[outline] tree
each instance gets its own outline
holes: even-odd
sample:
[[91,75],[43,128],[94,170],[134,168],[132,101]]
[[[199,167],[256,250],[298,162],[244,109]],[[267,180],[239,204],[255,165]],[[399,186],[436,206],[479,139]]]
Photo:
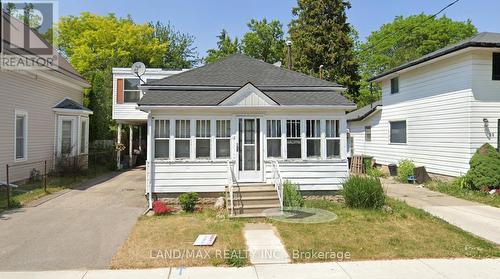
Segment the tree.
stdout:
[[196,49],[193,45],[195,40],[193,36],[188,34],[177,31],[170,23],[164,24],[158,21],[155,23],[150,23],[150,26],[154,28],[154,37],[158,39],[160,43],[165,43],[170,44],[164,55],[162,68],[181,69],[191,68],[200,62]]
[[241,48],[242,48],[242,52],[249,56],[262,60],[269,63],[273,63],[284,60],[286,48],[285,41],[283,37],[284,33],[282,24],[277,20],[272,20],[269,24],[265,18],[260,21],[253,19],[247,24],[250,30],[243,36]]
[[232,54],[241,52],[240,49],[240,44],[237,37],[233,40],[230,37],[227,31],[224,28],[218,36],[217,35],[218,40],[216,49],[210,49],[207,51],[208,55],[204,60],[207,63],[211,63],[216,61],[222,58]]
[[358,84],[359,78],[357,70],[358,65],[354,50],[353,28],[347,21],[346,10],[351,7],[349,2],[344,0],[298,0],[298,7],[293,8],[292,13],[296,18],[291,21],[289,25],[289,32],[290,38],[293,43],[292,52],[294,70],[309,74],[318,75],[320,65],[324,65],[324,76],[326,80],[337,82],[348,87],[348,91],[345,93],[347,97],[354,101],[358,100]]
[[[470,20],[464,22],[454,21],[445,16],[438,18],[423,14],[406,17],[397,16],[393,22],[385,24],[378,30],[371,33],[367,38],[366,42],[359,44],[358,54],[360,63],[360,74],[362,77],[362,82],[360,94],[365,104],[377,98],[369,98],[369,92],[367,79],[402,64],[418,58],[429,53],[477,34],[477,30]],[[375,97],[380,96],[380,88],[375,89]]]

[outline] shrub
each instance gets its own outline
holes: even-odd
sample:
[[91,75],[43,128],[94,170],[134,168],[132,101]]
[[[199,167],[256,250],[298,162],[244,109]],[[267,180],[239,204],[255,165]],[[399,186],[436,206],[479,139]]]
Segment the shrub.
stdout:
[[196,204],[198,200],[198,193],[192,192],[188,193],[185,193],[180,195],[179,197],[179,201],[183,210],[187,212],[194,212]]
[[385,177],[385,174],[379,168],[375,167],[372,167],[366,170],[366,174],[373,177]]
[[398,167],[398,181],[405,183],[409,182],[408,181],[408,177],[414,175],[415,163],[414,165],[413,161],[407,159],[399,162]]
[[347,206],[355,208],[370,208],[377,209],[381,208],[384,204],[385,200],[385,195],[379,178],[372,177],[366,176],[351,176],[343,185],[342,193],[344,197]]
[[471,189],[472,186],[469,178],[466,174],[462,176],[457,177],[451,182],[452,186],[453,186],[460,189]]
[[160,200],[157,200],[153,202],[153,210],[155,214],[155,215],[159,215],[168,214],[174,211],[171,207],[167,206],[165,202]]
[[500,184],[500,155],[498,151],[493,147],[489,144],[485,144],[479,148],[473,156],[470,161],[470,168],[466,176],[472,187],[472,189],[477,190],[486,187],[499,188]]
[[303,207],[304,203],[304,200],[300,193],[298,185],[291,182],[292,181],[285,180],[285,181],[283,185],[283,194],[284,198],[283,203],[284,203],[284,207]]

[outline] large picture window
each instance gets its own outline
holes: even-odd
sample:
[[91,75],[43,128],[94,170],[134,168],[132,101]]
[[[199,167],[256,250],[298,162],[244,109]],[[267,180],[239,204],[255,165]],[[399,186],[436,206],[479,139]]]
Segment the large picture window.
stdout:
[[190,128],[190,120],[176,120],[175,139],[175,159],[181,159],[190,158],[190,135],[191,137]]
[[140,91],[137,87],[141,84],[139,79],[125,79],[124,82],[124,102],[129,103],[135,103],[139,101],[140,99]]
[[299,120],[287,120],[286,125],[287,123],[287,132],[286,130],[287,138],[287,158],[301,158],[301,121]]
[[23,160],[27,159],[27,114],[23,112],[16,111],[15,116],[15,149],[14,147],[15,153],[15,160]]
[[306,139],[307,153],[307,157],[320,157],[321,155],[321,139],[320,120],[307,120],[306,123]]
[[281,120],[267,120],[267,157],[273,158],[277,158],[281,157]]
[[325,129],[326,143],[327,147],[326,145],[327,158],[335,158],[340,157],[340,137],[339,124],[339,120],[326,120],[325,125],[326,125]]
[[169,158],[169,145],[170,125],[170,121],[168,120],[155,120],[155,131],[154,135],[155,141],[155,158]]
[[210,120],[196,120],[196,158],[209,159],[210,157],[210,141],[211,133]]
[[392,121],[394,122],[390,122],[390,142],[393,143],[406,143],[407,141],[407,125],[406,121]]

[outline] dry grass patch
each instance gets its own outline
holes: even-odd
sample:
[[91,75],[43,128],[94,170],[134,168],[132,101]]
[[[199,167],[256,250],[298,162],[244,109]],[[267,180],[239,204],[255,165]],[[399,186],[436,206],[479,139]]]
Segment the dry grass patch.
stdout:
[[[329,210],[338,215],[338,219],[328,223],[318,224],[295,224],[272,221],[278,230],[291,257],[295,251],[308,252],[316,251],[349,253],[352,260],[428,258],[471,257],[475,258],[500,257],[500,247],[471,235],[443,221],[432,216],[421,210],[413,208],[401,202],[391,199],[387,199],[387,204],[394,210],[390,212],[371,210],[350,209],[339,204],[327,201],[307,201],[306,206]],[[335,259],[320,259],[309,257],[304,257],[293,260],[297,262],[334,261]]]
[[[152,268],[156,267],[224,265],[223,252],[233,249],[238,250],[246,249],[243,233],[243,223],[238,220],[217,217],[215,211],[207,210],[202,213],[181,213],[172,215],[148,217],[140,217],[124,244],[111,261],[110,268]],[[218,234],[214,245],[210,247],[196,247],[191,245],[199,234]],[[173,251],[188,251],[194,255],[185,255],[179,258],[167,255]]]

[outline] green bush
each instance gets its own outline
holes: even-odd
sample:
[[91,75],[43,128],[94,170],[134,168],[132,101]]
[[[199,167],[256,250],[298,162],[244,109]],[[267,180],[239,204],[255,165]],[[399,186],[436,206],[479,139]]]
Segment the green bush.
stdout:
[[408,181],[408,177],[410,176],[414,176],[414,173],[415,165],[413,161],[407,159],[399,162],[398,167],[398,181],[405,183],[409,182]]
[[366,174],[373,177],[385,177],[385,174],[379,168],[375,167],[372,167],[366,170]]
[[179,197],[179,201],[183,210],[186,212],[194,212],[196,204],[198,200],[198,193],[192,192],[188,193],[185,193],[180,195]]
[[453,187],[455,187],[461,189],[471,189],[471,183],[469,178],[467,175],[463,175],[463,176],[456,177],[451,183]]
[[467,179],[470,183],[471,189],[478,190],[484,187],[499,188],[500,186],[500,155],[498,151],[493,147],[489,144],[485,144],[479,148],[473,156],[470,161],[470,168],[466,175]]
[[342,193],[344,197],[347,206],[355,208],[370,208],[377,209],[381,208],[384,204],[385,200],[385,195],[379,178],[366,176],[351,176],[343,185]]
[[300,193],[298,185],[291,182],[287,180],[286,179],[283,185],[283,191],[284,199],[283,204],[284,202],[284,207],[303,207],[304,203],[304,200]]

